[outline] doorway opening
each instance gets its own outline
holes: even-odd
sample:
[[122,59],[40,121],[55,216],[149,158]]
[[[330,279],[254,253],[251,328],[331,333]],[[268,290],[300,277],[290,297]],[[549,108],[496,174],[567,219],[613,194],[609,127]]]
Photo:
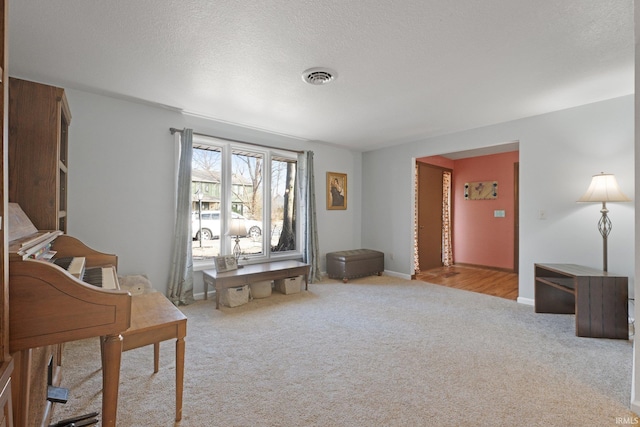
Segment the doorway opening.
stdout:
[[[518,269],[519,247],[518,231],[519,144],[515,142],[476,150],[417,158],[415,164],[414,268],[414,277],[427,282],[479,292],[516,300],[518,293]],[[496,185],[495,197],[470,197],[464,189],[475,183],[489,181]]]

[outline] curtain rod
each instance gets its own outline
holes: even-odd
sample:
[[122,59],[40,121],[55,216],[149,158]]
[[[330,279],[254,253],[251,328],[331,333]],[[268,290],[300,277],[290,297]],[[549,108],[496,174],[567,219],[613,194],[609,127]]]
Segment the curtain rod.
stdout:
[[[201,133],[193,132],[194,135],[207,137],[214,138],[226,141],[239,143],[252,145],[256,146],[284,151],[293,152],[299,154],[303,154],[305,151],[299,150],[286,149],[267,145],[257,143],[249,142],[233,139],[211,135]],[[176,133],[182,133],[183,130],[171,127],[170,131],[172,135]]]

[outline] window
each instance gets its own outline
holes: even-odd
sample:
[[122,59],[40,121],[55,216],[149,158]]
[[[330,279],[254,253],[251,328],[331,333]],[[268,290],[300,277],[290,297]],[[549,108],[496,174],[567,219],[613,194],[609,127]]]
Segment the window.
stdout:
[[[209,260],[221,254],[231,254],[237,238],[241,252],[240,262],[299,255],[299,246],[296,216],[298,202],[296,193],[297,159],[296,154],[245,144],[238,144],[202,136],[194,136],[192,168],[192,211],[191,232],[193,239],[193,260]],[[237,221],[241,224],[242,235],[229,236],[227,231],[235,230]]]

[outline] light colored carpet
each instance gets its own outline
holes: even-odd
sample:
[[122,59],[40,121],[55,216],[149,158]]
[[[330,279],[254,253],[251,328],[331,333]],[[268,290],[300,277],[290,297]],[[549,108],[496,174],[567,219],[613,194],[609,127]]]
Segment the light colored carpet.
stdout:
[[[240,307],[217,310],[210,299],[182,308],[188,319],[183,426],[469,426],[616,426],[616,417],[633,417],[629,410],[632,346],[630,341],[576,337],[573,315],[534,314],[533,308],[507,300],[415,281],[373,276],[345,284],[328,279],[299,294],[287,295],[275,294]],[[153,375],[152,346],[123,353],[118,420],[118,426],[174,426],[174,342],[162,342],[160,373]],[[101,380],[98,339],[68,343],[65,348],[63,386],[70,388],[70,402],[55,409],[53,421],[101,409]]]

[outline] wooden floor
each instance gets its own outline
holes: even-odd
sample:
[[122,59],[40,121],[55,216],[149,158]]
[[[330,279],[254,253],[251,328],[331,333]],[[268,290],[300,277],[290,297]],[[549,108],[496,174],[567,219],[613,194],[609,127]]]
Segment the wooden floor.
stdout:
[[442,267],[424,271],[417,275],[416,279],[430,283],[486,294],[512,300],[516,300],[518,296],[518,274],[494,270],[465,266],[453,266],[451,267]]

